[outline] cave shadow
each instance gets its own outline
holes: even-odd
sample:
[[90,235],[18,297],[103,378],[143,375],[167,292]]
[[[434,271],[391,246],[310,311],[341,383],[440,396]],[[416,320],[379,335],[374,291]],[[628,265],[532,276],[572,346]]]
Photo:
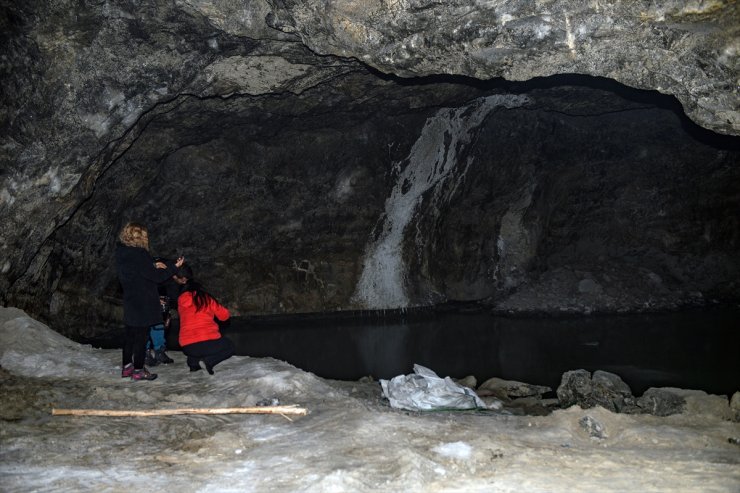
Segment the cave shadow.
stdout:
[[569,73],[534,78],[526,81],[511,81],[501,78],[482,80],[467,76],[445,74],[406,78],[384,73],[369,66],[370,73],[382,79],[404,86],[419,86],[445,83],[469,86],[483,92],[500,91],[515,94],[524,94],[537,90],[544,90],[570,86],[607,91],[615,94],[625,100],[659,109],[670,111],[677,116],[684,131],[696,141],[718,149],[733,151],[740,151],[740,136],[725,135],[703,127],[692,120],[687,116],[680,101],[675,96],[652,90],[635,88],[606,77]]

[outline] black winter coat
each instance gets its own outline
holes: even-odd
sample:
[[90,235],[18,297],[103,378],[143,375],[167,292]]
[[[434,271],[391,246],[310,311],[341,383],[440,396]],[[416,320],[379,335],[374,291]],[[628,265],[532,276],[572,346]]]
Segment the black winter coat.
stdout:
[[115,255],[118,278],[123,290],[124,324],[128,326],[139,327],[151,326],[161,323],[163,319],[159,300],[158,285],[170,278],[176,273],[176,267],[170,262],[166,262],[167,269],[158,269],[154,266],[155,261],[146,249],[137,247],[131,247],[117,243]]

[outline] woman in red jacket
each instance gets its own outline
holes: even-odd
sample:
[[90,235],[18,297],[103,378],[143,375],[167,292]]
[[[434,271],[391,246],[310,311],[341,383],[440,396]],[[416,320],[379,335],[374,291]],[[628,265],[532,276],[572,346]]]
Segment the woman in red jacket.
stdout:
[[187,363],[191,372],[201,370],[200,361],[203,361],[209,374],[214,374],[213,368],[219,363],[234,355],[234,347],[232,342],[221,335],[219,327],[215,319],[222,321],[228,320],[230,315],[228,309],[221,305],[213,296],[206,292],[200,284],[193,279],[192,271],[189,267],[185,266],[179,270],[181,275],[188,279],[178,299],[178,312],[180,321],[179,342],[183,352],[187,357]]

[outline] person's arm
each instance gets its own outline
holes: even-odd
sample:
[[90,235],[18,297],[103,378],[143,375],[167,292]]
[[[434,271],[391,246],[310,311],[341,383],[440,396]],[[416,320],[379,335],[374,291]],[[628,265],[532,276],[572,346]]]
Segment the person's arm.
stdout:
[[163,269],[159,269],[155,267],[153,263],[152,263],[142,270],[142,276],[157,283],[158,284],[163,282],[172,277],[177,271],[174,267],[168,266]]
[[185,259],[181,256],[174,262],[167,260],[157,260],[154,264],[157,269],[164,269],[174,266],[174,268],[179,269],[184,263]]
[[148,252],[143,251],[139,261],[139,267],[141,275],[146,279],[153,281],[158,284],[163,282],[172,277],[177,271],[174,265],[171,262],[169,265],[159,262],[156,264],[161,264],[165,266],[165,268],[158,268],[155,264],[154,260]]
[[228,320],[230,316],[230,313],[228,309],[214,300],[212,300],[212,307],[215,317],[222,322]]

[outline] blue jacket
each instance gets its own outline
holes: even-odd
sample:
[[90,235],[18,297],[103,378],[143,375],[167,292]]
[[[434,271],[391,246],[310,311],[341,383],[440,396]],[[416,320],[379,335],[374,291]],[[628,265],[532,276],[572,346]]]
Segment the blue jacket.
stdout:
[[170,278],[176,273],[176,269],[171,262],[167,262],[167,269],[157,269],[154,265],[154,260],[146,249],[137,247],[131,247],[118,243],[116,247],[115,255],[118,278],[123,290],[124,324],[128,326],[139,327],[146,327],[161,323],[163,319],[159,299],[158,284]]

